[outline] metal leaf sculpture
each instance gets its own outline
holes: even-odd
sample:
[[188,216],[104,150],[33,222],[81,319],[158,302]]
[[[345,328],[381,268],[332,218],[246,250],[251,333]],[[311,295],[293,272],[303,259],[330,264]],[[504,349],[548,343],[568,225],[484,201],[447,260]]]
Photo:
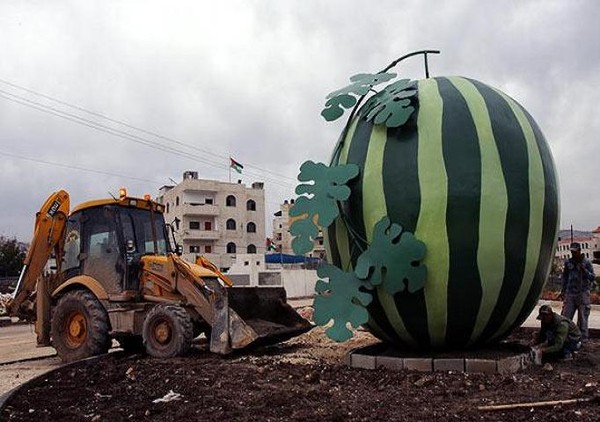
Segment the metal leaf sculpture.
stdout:
[[318,234],[319,226],[323,228],[329,226],[339,214],[338,201],[345,201],[350,196],[350,188],[345,185],[348,181],[357,176],[359,172],[358,166],[354,164],[348,164],[329,167],[322,163],[316,163],[312,161],[307,161],[301,165],[298,180],[302,182],[314,182],[310,184],[306,183],[296,186],[296,193],[300,195],[308,194],[313,196],[299,196],[289,213],[290,217],[301,217],[293,222],[290,228],[290,233],[295,236],[292,242],[292,247],[295,253],[301,255],[310,251]]
[[409,79],[402,79],[387,86],[380,92],[370,98],[360,112],[363,117],[367,120],[376,124],[381,124],[385,123],[386,127],[392,128],[401,126],[406,123],[415,110],[414,103],[415,105],[417,97],[416,82]]
[[367,280],[374,286],[382,284],[385,291],[391,295],[406,290],[412,294],[424,287],[427,274],[427,267],[420,262],[424,259],[426,252],[426,247],[424,243],[416,239],[411,232],[402,232],[401,226],[392,223],[388,217],[383,217],[375,226],[373,230],[373,240],[369,248],[359,256],[355,270],[356,275],[361,279]]
[[384,73],[373,74],[367,73],[354,75],[349,79],[352,83],[344,88],[338,90],[331,93],[327,96],[327,101],[324,108],[320,114],[328,121],[332,121],[337,119],[343,115],[345,109],[349,109],[357,104],[357,97],[361,97],[365,95],[371,90],[373,86],[389,81],[397,76],[395,73]]
[[329,282],[318,279],[315,289],[319,295],[314,299],[314,307],[315,311],[313,317],[316,324],[323,326],[333,320],[333,325],[326,330],[326,334],[333,340],[341,342],[347,340],[353,336],[352,332],[346,325],[351,324],[355,329],[366,323],[370,317],[366,308],[372,300],[372,294],[360,290],[369,284],[357,278],[353,272],[345,272],[333,265],[325,264],[319,268],[317,273],[319,277],[329,278]]

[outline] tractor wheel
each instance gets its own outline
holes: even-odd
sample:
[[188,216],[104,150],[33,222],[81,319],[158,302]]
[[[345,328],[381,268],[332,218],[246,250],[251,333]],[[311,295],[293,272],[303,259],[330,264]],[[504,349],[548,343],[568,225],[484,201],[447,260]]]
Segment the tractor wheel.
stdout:
[[58,302],[57,306],[53,310],[51,324],[51,334],[52,344],[61,359],[65,362],[75,361],[107,352],[110,346],[109,329],[109,319],[105,308],[92,293],[86,290],[75,290],[65,294]]
[[193,337],[193,326],[190,316],[186,310],[180,306],[176,305],[156,305],[148,314],[144,322],[143,331],[143,338],[147,353],[153,357],[166,358],[184,355],[189,351]]

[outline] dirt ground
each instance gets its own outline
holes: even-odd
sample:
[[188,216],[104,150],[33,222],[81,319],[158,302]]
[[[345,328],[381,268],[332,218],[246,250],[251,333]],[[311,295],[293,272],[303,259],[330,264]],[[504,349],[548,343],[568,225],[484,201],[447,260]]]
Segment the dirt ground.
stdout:
[[[320,327],[282,344],[260,348],[232,356],[222,357],[210,354],[202,343],[189,357],[158,361],[147,356],[110,354],[97,361],[79,363],[44,377],[16,395],[7,403],[0,417],[4,421],[182,421],[206,420],[265,421],[311,420],[334,421],[422,421],[430,418],[437,421],[600,421],[600,402],[593,399],[600,395],[600,339],[597,331],[572,362],[552,362],[544,367],[532,367],[516,374],[506,376],[447,372],[425,373],[406,371],[366,370],[349,368],[345,361],[347,350],[379,342],[361,330],[353,340],[341,345],[328,340]],[[477,410],[478,406],[555,400],[584,399],[589,401],[568,405],[495,411]],[[521,328],[510,337],[512,342],[524,342],[532,335],[529,329]]]

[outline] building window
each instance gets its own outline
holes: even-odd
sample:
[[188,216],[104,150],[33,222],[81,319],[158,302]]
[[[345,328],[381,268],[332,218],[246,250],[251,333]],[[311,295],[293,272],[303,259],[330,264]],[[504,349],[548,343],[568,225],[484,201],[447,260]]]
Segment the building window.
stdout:
[[234,254],[236,253],[236,244],[232,242],[229,242],[226,247],[227,253]]
[[176,204],[174,205],[179,206],[179,198],[177,195],[176,200]]
[[252,244],[251,244],[247,246],[247,253],[251,254],[255,254],[256,252],[256,246]]
[[205,204],[208,205],[212,205],[213,203],[213,198],[205,198]]
[[205,245],[205,253],[212,253],[212,245]]
[[189,229],[195,230],[199,230],[200,228],[200,222],[196,221],[190,221],[189,224]]
[[200,247],[198,246],[190,245],[189,248],[189,253],[200,253]]
[[236,223],[234,219],[228,219],[226,222],[226,229],[229,230],[236,230]]
[[249,222],[247,225],[247,232],[250,233],[256,233],[256,224],[252,222]]
[[256,211],[256,202],[253,200],[251,199],[247,201],[247,210],[250,211]]
[[166,208],[166,213],[169,213],[169,204],[167,201]]
[[204,230],[207,231],[212,231],[212,223],[209,221],[205,221],[204,224]]
[[231,207],[236,207],[236,200],[235,196],[231,195],[230,195],[226,197],[226,206]]

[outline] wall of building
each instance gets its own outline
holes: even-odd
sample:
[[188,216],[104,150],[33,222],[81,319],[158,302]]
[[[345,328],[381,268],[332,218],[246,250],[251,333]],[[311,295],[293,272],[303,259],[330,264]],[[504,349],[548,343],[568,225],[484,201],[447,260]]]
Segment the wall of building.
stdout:
[[264,255],[238,254],[235,261],[227,273],[227,275],[234,283],[234,285],[243,286],[284,287],[288,298],[296,298],[313,297],[315,294],[315,285],[318,278],[315,270],[309,270],[295,266],[286,267],[280,265],[266,266],[264,260]]

